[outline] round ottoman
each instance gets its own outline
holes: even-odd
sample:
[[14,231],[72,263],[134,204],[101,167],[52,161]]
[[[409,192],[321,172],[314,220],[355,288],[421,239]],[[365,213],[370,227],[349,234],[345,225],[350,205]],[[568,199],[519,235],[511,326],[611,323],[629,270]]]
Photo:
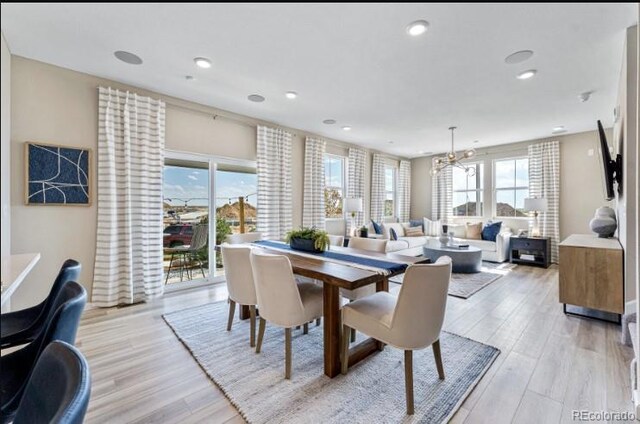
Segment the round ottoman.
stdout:
[[473,246],[462,249],[432,245],[423,245],[423,255],[434,263],[440,256],[449,256],[452,260],[452,272],[459,273],[476,273],[481,272],[482,260],[481,249]]

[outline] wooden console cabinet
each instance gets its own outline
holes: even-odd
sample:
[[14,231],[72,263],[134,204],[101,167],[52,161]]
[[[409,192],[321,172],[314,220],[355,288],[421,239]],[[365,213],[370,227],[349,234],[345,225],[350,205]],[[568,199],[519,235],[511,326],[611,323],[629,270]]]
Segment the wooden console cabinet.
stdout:
[[619,241],[615,238],[605,239],[592,235],[573,234],[559,244],[559,301],[565,305],[573,305],[607,312],[620,315],[624,313],[623,251]]

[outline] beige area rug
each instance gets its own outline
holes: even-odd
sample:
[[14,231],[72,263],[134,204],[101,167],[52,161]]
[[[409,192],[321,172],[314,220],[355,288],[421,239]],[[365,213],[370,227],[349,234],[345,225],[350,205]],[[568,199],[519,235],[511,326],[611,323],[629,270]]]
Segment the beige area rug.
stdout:
[[249,322],[236,319],[231,332],[226,332],[227,302],[218,302],[163,315],[165,320],[202,368],[250,423],[439,423],[448,421],[500,353],[496,348],[449,333],[442,333],[441,346],[446,379],[439,381],[431,348],[414,352],[415,416],[406,416],[404,378],[403,351],[389,347],[352,367],[347,375],[331,379],[323,374],[323,327],[311,326],[308,335],[294,330],[292,380],[284,380],[284,330],[268,324],[261,353],[257,354],[249,345]]
[[[507,263],[494,263],[483,261],[482,266],[482,271],[479,273],[453,273],[449,287],[448,295],[466,299],[510,272],[518,265]],[[401,284],[404,276],[403,274],[390,278],[390,282]]]

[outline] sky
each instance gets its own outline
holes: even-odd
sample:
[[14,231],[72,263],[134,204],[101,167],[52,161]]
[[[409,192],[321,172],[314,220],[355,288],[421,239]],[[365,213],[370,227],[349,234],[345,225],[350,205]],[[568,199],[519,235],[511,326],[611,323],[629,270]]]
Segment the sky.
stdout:
[[[174,166],[164,166],[164,200],[171,205],[184,205],[186,200],[188,206],[207,206],[209,194],[209,175],[209,170]],[[223,171],[217,171],[216,178],[216,208],[228,202],[230,197],[232,203],[237,201],[237,197],[251,195],[247,203],[256,204],[257,176],[253,174]]]

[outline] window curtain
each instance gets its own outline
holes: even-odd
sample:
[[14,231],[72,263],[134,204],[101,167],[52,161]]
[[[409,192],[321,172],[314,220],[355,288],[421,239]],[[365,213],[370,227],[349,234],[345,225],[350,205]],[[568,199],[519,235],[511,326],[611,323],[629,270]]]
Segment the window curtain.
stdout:
[[[453,195],[452,180],[453,175],[452,171],[452,167],[449,166],[440,171],[436,176],[432,176],[432,220],[439,220],[443,223],[448,223],[452,215],[452,199]],[[435,168],[435,157],[432,161],[432,169]]]
[[324,158],[326,147],[326,142],[320,139],[307,137],[305,145],[305,163],[304,184],[303,225],[307,227],[314,227],[325,230],[325,214],[326,216],[324,197],[325,181]]
[[411,200],[410,196],[411,188],[411,163],[405,160],[401,160],[399,165],[398,178],[398,217],[400,222],[407,222],[410,218],[410,204]]
[[146,301],[163,293],[163,253],[162,242],[163,220],[163,200],[162,193],[165,133],[165,106],[164,102],[130,92],[99,87],[99,114],[97,181],[98,186],[96,251],[92,300],[97,306],[105,307]]
[[539,214],[539,219],[541,234],[545,237],[550,237],[551,241],[551,262],[558,263],[559,223],[560,179],[560,149],[558,140],[549,142],[544,142],[532,145],[528,147],[529,167],[529,195],[532,197],[538,197],[547,199],[548,208],[546,212]]
[[[348,148],[348,170],[347,193],[347,197],[352,198],[358,198],[362,199],[363,205],[363,212],[356,212],[355,221],[356,229],[364,225],[364,219],[365,215],[364,211],[365,207],[364,199],[365,193],[365,171],[367,154],[365,150],[360,148]],[[351,234],[351,220],[349,215],[346,220],[346,234]]]
[[371,219],[377,222],[382,222],[384,217],[385,187],[385,159],[383,155],[379,154],[373,154],[373,156],[371,190]]
[[292,229],[292,217],[293,213],[292,206],[292,137],[290,133],[281,129],[258,125],[257,130],[257,177],[258,181],[257,196],[257,231],[262,232],[266,238],[280,240],[284,238],[287,232]]

